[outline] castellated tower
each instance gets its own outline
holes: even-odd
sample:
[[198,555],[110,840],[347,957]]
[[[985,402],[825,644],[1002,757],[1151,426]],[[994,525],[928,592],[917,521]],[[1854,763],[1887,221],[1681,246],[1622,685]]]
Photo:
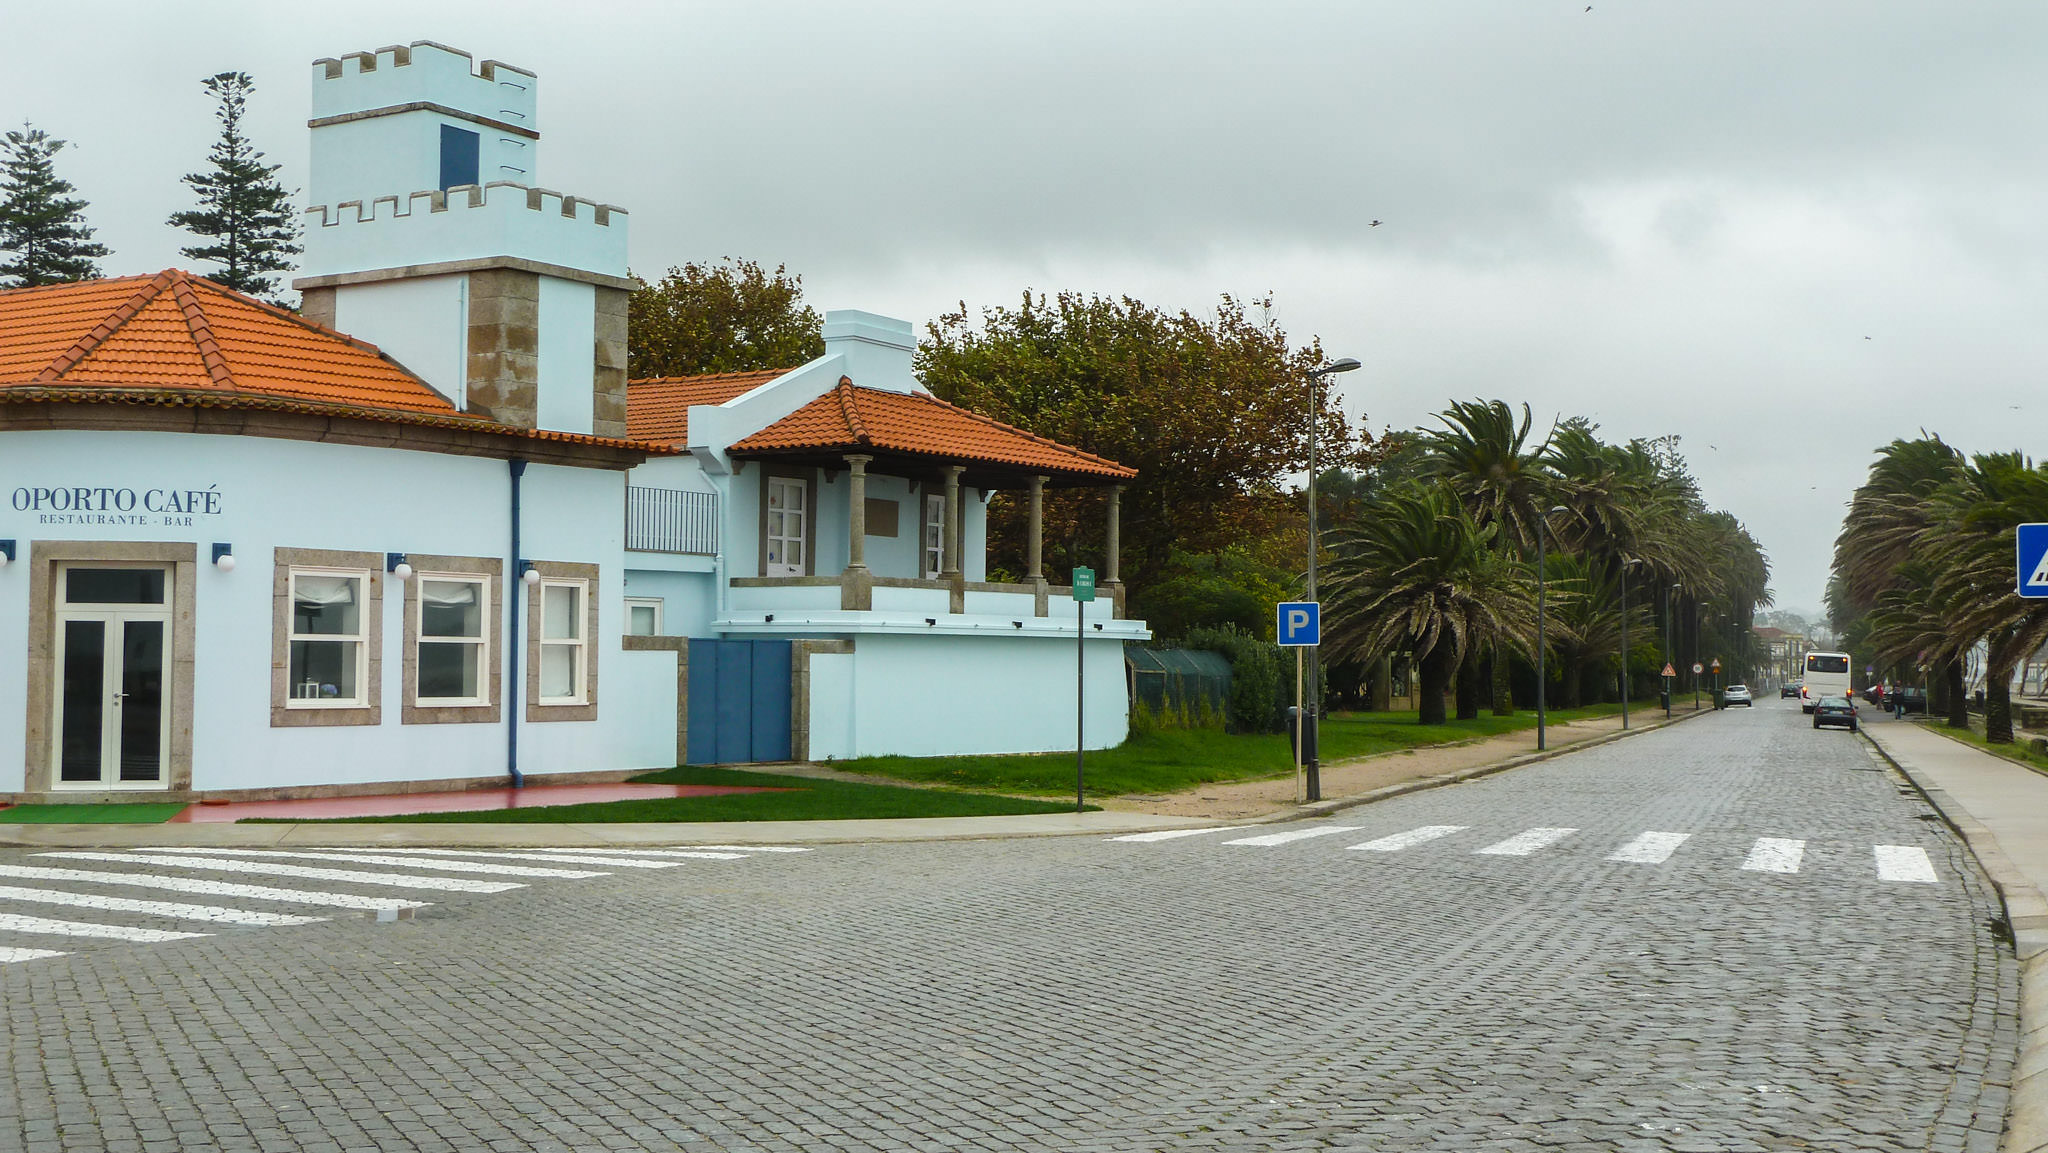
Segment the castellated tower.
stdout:
[[466,410],[518,427],[625,436],[627,268],[626,212],[539,187],[535,74],[431,42],[419,41],[312,63],[311,168],[303,276],[295,280],[308,318],[376,344]]

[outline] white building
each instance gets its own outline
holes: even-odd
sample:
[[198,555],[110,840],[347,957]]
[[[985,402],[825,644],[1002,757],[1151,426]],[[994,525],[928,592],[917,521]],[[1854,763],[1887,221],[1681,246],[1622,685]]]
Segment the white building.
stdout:
[[[721,761],[1071,748],[1077,645],[1086,665],[1088,745],[1115,745],[1127,730],[1120,643],[1148,634],[1123,616],[1114,554],[1116,487],[1131,470],[943,404],[915,388],[908,324],[852,311],[827,314],[825,356],[791,371],[626,383],[625,212],[541,188],[533,74],[425,42],[315,62],[303,319],[178,272],[0,293],[0,685],[0,798],[266,796],[437,788]],[[998,488],[1036,494],[1049,485],[1109,486],[1111,540],[1102,598],[1078,611],[1036,568],[1018,585],[984,581],[985,501]]]

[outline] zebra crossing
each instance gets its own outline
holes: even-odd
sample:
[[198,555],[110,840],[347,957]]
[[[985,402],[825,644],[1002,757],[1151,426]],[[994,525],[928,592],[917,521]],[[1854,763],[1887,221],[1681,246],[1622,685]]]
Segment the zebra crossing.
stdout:
[[[1569,843],[1583,843],[1592,836],[1572,827],[1534,826],[1495,840],[1501,829],[1489,835],[1464,825],[1426,825],[1342,846],[1347,851],[1386,854],[1432,849],[1485,857],[1532,858]],[[1934,884],[1940,880],[1926,850],[1915,845],[1871,844],[1868,858],[1874,877],[1881,882]],[[1696,842],[1693,832],[1649,830],[1635,834],[1604,854],[1604,860],[1619,864],[1662,865]],[[1805,866],[1808,840],[1763,835],[1750,842],[1738,870],[1752,873],[1799,874]],[[1310,825],[1214,842],[1222,846],[1271,848],[1365,832],[1364,827],[1347,825]],[[1106,838],[1114,842],[1155,844],[1243,830],[1245,825],[1206,828],[1159,830]]]
[[[433,903],[423,896],[501,894],[541,882],[567,881],[811,852],[794,846],[714,845],[664,849],[567,847],[497,850],[398,848],[255,849],[169,846],[113,850],[51,850],[29,855],[36,864],[0,862],[0,965],[64,956],[60,938],[150,943],[203,938],[219,927],[268,928],[309,924],[331,919],[336,913],[373,914],[380,920],[407,918]],[[204,901],[176,900],[176,896],[208,898]]]

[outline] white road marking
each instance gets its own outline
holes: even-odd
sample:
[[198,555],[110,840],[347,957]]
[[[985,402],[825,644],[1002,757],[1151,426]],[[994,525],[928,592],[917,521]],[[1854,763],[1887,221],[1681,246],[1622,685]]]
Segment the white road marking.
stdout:
[[1806,841],[1802,840],[1775,838],[1758,838],[1741,866],[1742,870],[1792,874],[1799,872]]
[[245,910],[216,906],[154,901],[52,890],[0,885],[0,900],[7,900],[163,916],[183,920],[261,926],[286,926],[319,922],[326,918]]
[[189,847],[147,847],[136,850],[141,852],[215,855],[240,857],[336,860],[358,863],[405,867],[429,867],[445,871],[538,878],[581,879],[609,875],[603,872],[428,859],[377,853],[335,852],[307,852],[272,850],[195,848]]
[[1426,826],[1347,847],[1351,850],[1386,852],[1398,851],[1464,830],[1470,826]]
[[1641,834],[1615,851],[1607,859],[1614,862],[1656,864],[1665,862],[1692,834],[1685,833],[1650,831]]
[[496,882],[432,876],[326,869],[248,860],[199,856],[133,854],[74,851],[38,852],[38,857],[156,865],[168,867],[267,875],[360,884],[474,893],[498,893],[526,886],[513,882]]
[[204,937],[208,934],[59,920],[16,914],[0,913],[0,930],[37,934],[103,938],[136,942],[157,942]]
[[1118,836],[1106,839],[1112,841],[1149,843],[1242,829],[1249,826],[1221,826],[1198,828],[1163,830]]
[[1528,856],[1570,836],[1579,831],[1574,828],[1543,828],[1529,829],[1513,837],[1475,851],[1476,855]]
[[571,851],[583,854],[613,854],[655,856],[670,856],[674,855],[694,857],[703,851],[719,851],[743,853],[807,853],[815,850],[805,847],[750,845],[719,845],[694,845],[686,849],[591,848],[577,848]]
[[426,908],[431,903],[409,899],[276,888],[184,877],[175,877],[144,873],[133,873],[10,865],[0,865],[0,877],[54,881],[68,881],[158,889],[191,894],[265,900],[370,911]]
[[1322,826],[1238,839],[1222,842],[1227,845],[1240,845],[1266,847],[1279,845],[1301,840],[1355,831],[1356,826]]
[[11,947],[0,947],[0,964],[54,957],[65,956],[64,952],[51,950]]
[[1874,852],[1879,879],[1887,881],[1935,883],[1937,879],[1933,866],[1925,851],[1917,846],[1875,845]]
[[[676,868],[681,862],[673,860],[637,860],[627,857],[583,855],[580,850],[541,849],[515,852],[502,851],[429,849],[423,848],[379,849],[383,852],[423,858],[461,858],[474,857],[579,864],[598,864],[617,867],[655,869]],[[724,860],[742,859],[745,854],[689,852],[677,851],[671,855]],[[325,850],[326,855],[340,850]]]

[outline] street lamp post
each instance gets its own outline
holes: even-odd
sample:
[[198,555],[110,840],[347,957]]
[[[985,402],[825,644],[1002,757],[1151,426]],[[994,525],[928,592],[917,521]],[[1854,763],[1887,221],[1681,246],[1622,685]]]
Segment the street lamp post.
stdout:
[[[1307,600],[1317,602],[1317,555],[1319,548],[1315,447],[1316,423],[1320,408],[1320,384],[1323,377],[1332,374],[1353,371],[1362,366],[1357,359],[1346,357],[1309,373],[1309,396],[1307,458],[1307,522],[1308,532],[1306,586]],[[1320,666],[1318,646],[1308,646],[1308,680],[1305,716],[1301,720],[1310,750],[1306,768],[1306,797],[1309,802],[1320,801],[1319,754]]]
[[1539,550],[1538,581],[1538,629],[1536,655],[1537,751],[1546,750],[1546,583],[1548,520],[1550,515],[1569,513],[1568,509],[1561,505],[1552,507],[1537,521]]
[[[1673,670],[1673,654],[1670,632],[1671,602],[1672,594],[1682,588],[1682,583],[1673,583],[1665,593],[1664,602],[1664,649],[1666,670]],[[1662,676],[1663,690],[1663,703],[1667,721],[1671,716],[1671,700],[1673,689],[1673,677],[1668,671]]]
[[[1695,628],[1693,636],[1693,658],[1692,665],[1697,666],[1701,663],[1701,615],[1703,610],[1708,607],[1708,602],[1695,602]],[[1700,697],[1699,672],[1696,667],[1692,673],[1695,696],[1695,712],[1700,710]]]
[[1628,570],[1641,562],[1637,559],[1623,557],[1624,562],[1621,568],[1621,670],[1621,709],[1622,727],[1625,732],[1629,727],[1629,708],[1631,689],[1630,666],[1630,653],[1627,630],[1629,607],[1628,582]]

